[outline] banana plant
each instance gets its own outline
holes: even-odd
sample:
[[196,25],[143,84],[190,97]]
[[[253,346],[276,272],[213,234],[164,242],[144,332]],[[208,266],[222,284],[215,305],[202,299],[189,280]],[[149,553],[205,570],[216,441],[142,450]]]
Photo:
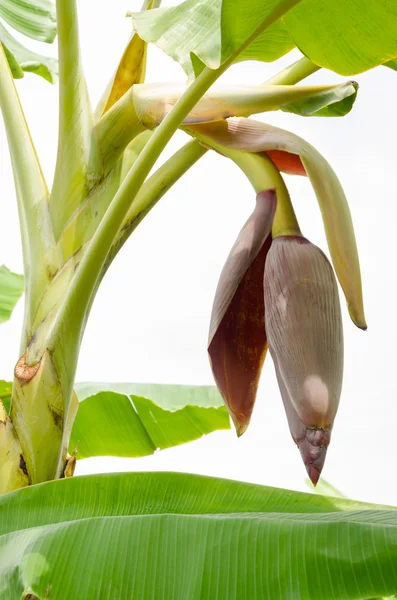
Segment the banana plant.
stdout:
[[[284,492],[170,474],[138,477],[72,479],[76,457],[110,453],[140,456],[227,426],[216,391],[167,390],[134,384],[112,392],[103,383],[94,389],[74,384],[80,346],[92,305],[106,271],[134,230],[166,192],[207,152],[219,153],[242,170],[252,185],[253,212],[241,231],[221,273],[210,322],[208,352],[217,386],[239,435],[248,430],[263,361],[269,347],[292,436],[314,486],[321,474],[341,393],[343,370],[343,334],[337,282],[341,285],[351,319],[358,328],[366,329],[358,254],[348,201],[333,169],[316,149],[293,133],[248,118],[254,114],[280,110],[306,117],[340,117],[352,110],[359,84],[350,80],[330,85],[296,85],[323,67],[347,77],[397,59],[397,14],[394,1],[370,2],[322,0],[187,0],[171,8],[159,7],[159,0],[145,0],[141,12],[131,12],[133,33],[96,109],[91,106],[82,67],[76,0],[56,0],[59,72],[59,124],[57,157],[52,189],[46,183],[13,78],[20,75],[8,36],[0,37],[0,102],[13,168],[21,231],[25,289],[24,323],[12,384],[0,382],[0,493],[6,493],[0,504],[0,598],[116,597],[111,584],[96,574],[108,571],[108,540],[115,542],[113,558],[129,543],[128,557],[137,556],[146,543],[151,549],[147,558],[160,556],[162,542],[173,546],[156,574],[136,562],[131,584],[129,559],[113,563],[118,596],[155,597],[160,586],[169,598],[241,598],[246,589],[250,598],[358,598],[395,594],[395,543],[386,556],[386,548],[397,526],[393,509],[317,500]],[[307,177],[316,195],[322,215],[331,261],[302,234],[282,173]],[[231,65],[240,60],[275,61],[297,46],[304,56],[260,86],[226,85],[216,82]],[[0,1],[0,15],[16,26],[25,19],[24,29],[49,41],[55,32],[50,1]],[[187,84],[145,83],[148,44],[153,42],[184,68]],[[316,564],[312,581],[288,556],[311,562],[326,538],[344,531],[335,554],[343,563],[325,558]],[[3,319],[7,319],[20,291],[21,280],[4,270],[0,302],[4,294]],[[151,172],[168,142],[180,128],[191,139],[160,167]],[[245,568],[247,542],[267,561],[267,577],[257,569],[253,578]],[[350,566],[345,551],[351,534],[368,552]],[[234,538],[232,554],[240,572],[233,574],[225,567],[223,551]],[[127,496],[145,504],[147,497],[157,499],[159,507],[127,508]],[[291,536],[283,551],[276,539],[282,528]],[[221,541],[206,563],[208,538]],[[177,494],[169,504],[163,502],[167,482]],[[84,503],[89,489],[100,513]],[[6,520],[13,505],[25,517]],[[83,585],[75,576],[81,568],[90,574]],[[177,565],[178,578],[172,585],[167,573]],[[183,533],[186,527],[197,543],[194,549]],[[147,524],[154,514],[155,545]],[[209,564],[217,564],[223,578],[214,577]],[[318,574],[326,570],[329,579],[324,587]],[[45,507],[45,498],[56,508],[54,514]],[[193,505],[189,486],[197,486]],[[276,523],[277,510],[287,514]],[[249,522],[246,512],[258,513]],[[307,531],[310,544],[301,543]],[[99,552],[90,557],[93,543]]]
[[[0,54],[0,100],[14,172],[20,218],[25,276],[25,312],[19,357],[16,362],[9,414],[2,419],[3,476],[0,487],[2,492],[61,477],[68,469],[69,451],[79,403],[73,389],[80,344],[95,295],[108,267],[132,232],[175,181],[210,149],[224,155],[245,172],[257,195],[257,206],[238,239],[227,262],[216,293],[210,329],[209,354],[217,384],[240,436],[248,426],[264,356],[270,346],[293,438],[298,445],[313,483],[318,482],[340,396],[343,367],[343,349],[341,315],[333,270],[324,255],[302,236],[281,172],[295,172],[310,178],[321,208],[333,266],[347,300],[350,315],[357,326],[366,329],[357,249],[348,204],[334,171],[316,150],[294,135],[248,119],[251,114],[280,109],[307,116],[341,116],[352,108],[359,86],[351,81],[326,86],[294,85],[318,69],[321,61],[314,52],[315,63],[305,57],[261,86],[218,85],[216,81],[234,61],[247,59],[274,60],[293,48],[292,39],[304,49],[315,43],[299,25],[300,0],[281,0],[265,3],[252,0],[243,10],[232,2],[187,1],[171,9],[158,8],[158,2],[147,0],[140,13],[132,13],[134,32],[96,110],[91,108],[81,63],[76,0],[56,1],[59,71],[59,122],[57,158],[52,189],[47,188],[12,77],[5,43]],[[162,48],[182,65],[189,78],[186,85],[144,83],[147,43],[160,40]],[[357,72],[397,53],[394,41],[386,38],[375,44],[372,57],[352,66],[335,51],[335,63],[324,66]],[[178,127],[194,138],[148,178],[148,174]],[[195,35],[189,38],[180,23],[187,23]],[[293,251],[289,260],[283,258],[288,247]],[[316,308],[308,314],[305,310],[311,303]],[[235,18],[244,16],[238,28]],[[374,9],[376,19],[385,18]],[[205,17],[211,14],[211,28]]]

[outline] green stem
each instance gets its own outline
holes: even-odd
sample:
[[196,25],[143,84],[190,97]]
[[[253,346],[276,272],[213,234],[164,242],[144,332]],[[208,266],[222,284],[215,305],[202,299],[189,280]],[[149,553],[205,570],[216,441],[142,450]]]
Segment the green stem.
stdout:
[[100,224],[80,265],[61,307],[57,321],[49,339],[49,348],[53,349],[55,362],[66,366],[69,377],[73,380],[77,363],[78,348],[92,301],[100,281],[100,274],[105,264],[108,253],[130,207],[147,176],[170,139],[188,114],[199,100],[211,86],[227,69],[244,49],[248,46],[263,32],[291,8],[300,2],[300,0],[286,0],[278,3],[253,33],[219,68],[212,70],[206,67],[178,101],[155,132],[136,161],[120,187]]
[[131,140],[147,129],[138,117],[135,110],[132,91],[129,91],[122,96],[106,113],[98,122],[94,129],[94,134],[98,141],[99,146],[104,167],[104,175],[105,177],[115,164]]
[[183,174],[201,158],[208,150],[196,140],[192,140],[181,148],[169,159],[144,183],[128,213],[107,257],[105,266],[102,275],[102,277],[121,248],[138,225],[148,213]]
[[203,94],[210,87],[223,71],[222,67],[217,70],[205,69],[191,85],[154,133],[124,180],[102,220],[96,232],[73,280],[63,303],[58,319],[58,328],[55,328],[49,344],[51,348],[55,347],[55,342],[63,332],[70,341],[71,347],[75,347],[76,340],[73,335],[80,339],[81,331],[86,315],[86,310],[91,302],[91,297],[95,292],[99,281],[99,277],[105,263],[108,253],[129,209],[145,179],[166,145],[185,117]]
[[299,226],[290,198],[287,188],[280,173],[270,158],[263,154],[250,153],[233,150],[228,149],[226,155],[234,161],[241,169],[250,181],[256,193],[271,188],[275,188],[277,195],[277,207],[272,228],[272,234],[273,238],[284,235],[302,235]]
[[264,83],[267,85],[293,85],[301,81],[317,71],[321,68],[315,64],[309,59],[307,57],[303,57],[269,79]]
[[83,72],[80,50],[76,0],[56,0],[57,17],[59,71],[59,125],[57,157],[51,198],[50,209],[56,239],[57,241],[65,224],[77,209],[89,191],[101,176],[101,162],[95,137],[93,133],[93,117]]
[[204,143],[235,162],[245,174],[251,183],[256,193],[271,188],[275,188],[277,195],[277,207],[272,229],[272,236],[277,237],[283,235],[302,235],[289,194],[283,178],[271,159],[264,153],[252,153],[228,148],[209,139],[199,135],[195,131],[194,135]]
[[9,66],[1,44],[0,45],[0,106],[4,122],[13,169],[18,206],[23,252],[26,291],[25,302],[25,321],[23,332],[22,348],[24,347],[31,334],[30,325],[38,300],[42,292],[59,266],[57,254],[48,209],[49,194],[41,168]]
[[0,400],[2,400],[10,397],[11,393],[10,392],[8,393],[4,392],[6,393],[1,393],[0,396]]

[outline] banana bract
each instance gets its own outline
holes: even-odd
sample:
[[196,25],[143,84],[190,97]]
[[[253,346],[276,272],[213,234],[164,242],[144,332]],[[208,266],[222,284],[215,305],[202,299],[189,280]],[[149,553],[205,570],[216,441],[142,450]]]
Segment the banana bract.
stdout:
[[274,189],[258,193],[255,209],[241,231],[222,271],[216,293],[211,318],[208,352],[215,379],[235,426],[238,435],[242,434],[248,427],[255,400],[261,368],[267,349],[264,314],[263,275],[266,257],[271,241],[271,228],[276,208],[276,195]]
[[215,141],[218,145],[246,152],[257,153],[265,152],[273,161],[278,169],[288,173],[307,174],[317,198],[321,211],[330,254],[335,271],[347,301],[350,316],[357,327],[365,330],[367,326],[364,313],[360,267],[354,229],[348,203],[341,185],[335,173],[327,162],[316,149],[301,138],[289,132],[258,121],[240,118],[204,124],[189,126],[189,131],[200,138],[209,141]]
[[268,346],[274,362],[278,381],[292,437],[298,446],[311,481],[317,483],[324,463],[333,423],[340,399],[343,371],[343,336],[341,312],[336,279],[331,265],[323,252],[302,236],[280,236],[272,240],[271,229],[276,207],[276,194],[273,189],[258,193],[254,211],[241,231],[221,273],[212,311],[208,351],[215,380],[228,408],[238,435],[243,434],[249,424],[255,401],[260,374]]
[[267,256],[264,278],[265,317],[266,331],[270,352],[274,361],[278,380],[292,436],[300,450],[309,475],[313,483],[317,483],[323,465],[333,423],[340,399],[343,371],[343,336],[341,312],[336,279],[330,264],[322,251],[303,237],[281,236],[274,240]]

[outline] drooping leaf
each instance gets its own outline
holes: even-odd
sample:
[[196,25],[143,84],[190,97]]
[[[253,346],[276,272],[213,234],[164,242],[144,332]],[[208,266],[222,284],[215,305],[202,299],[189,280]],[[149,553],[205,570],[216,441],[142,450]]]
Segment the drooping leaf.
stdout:
[[161,8],[149,12],[133,13],[134,28],[142,39],[148,42],[153,42],[180,64],[189,76],[196,75],[202,70],[204,64],[212,68],[216,68],[234,54],[268,16],[274,15],[273,24],[240,54],[238,60],[260,60],[268,62],[275,60],[293,48],[294,44],[282,21],[276,19],[300,0],[246,0],[242,3],[236,0],[187,0],[175,7]]
[[263,278],[266,258],[271,242],[271,230],[277,202],[275,190],[267,190],[258,194],[255,209],[240,232],[223,268],[215,295],[211,318],[208,348],[208,352],[214,377],[221,392],[236,428],[237,434],[241,435],[248,427],[255,400],[260,375],[267,348],[267,342],[264,317],[265,313],[263,287]]
[[397,558],[397,512],[391,508],[219,479],[174,473],[127,473],[72,478],[29,487],[0,497],[0,600],[26,597],[30,594],[42,600],[51,595],[59,600],[100,598],[106,600],[118,598],[169,598],[173,600],[198,600],[205,598],[261,600],[279,598],[314,600],[356,599],[390,595],[397,592],[395,565]]
[[55,6],[52,0],[0,0],[0,16],[19,32],[33,39],[45,42],[52,43],[56,35],[56,13]]
[[152,454],[157,449],[164,449],[191,441],[216,430],[230,428],[229,419],[221,397],[214,386],[187,386],[152,384],[96,384],[77,384],[76,389],[80,405],[72,431],[70,450],[78,446],[78,458],[106,455],[136,457]]
[[24,279],[22,275],[15,274],[3,265],[4,266],[0,266],[0,323],[2,323],[9,319],[16,304],[23,293],[24,287]]
[[335,270],[346,298],[350,315],[354,323],[362,329],[366,329],[366,325],[363,304],[360,267],[353,225],[349,207],[343,190],[335,173],[329,164],[315,148],[301,138],[288,131],[260,122],[248,119],[230,119],[226,121],[203,125],[189,126],[189,130],[200,139],[214,140],[217,144],[249,152],[266,152],[275,150],[298,155],[310,180],[318,200],[322,215],[330,253]]
[[303,116],[330,117],[340,117],[344,116],[350,112],[353,106],[357,96],[358,86],[357,82],[349,82],[336,86],[331,90],[321,93],[293,102],[280,106],[281,110],[285,112],[289,112]]
[[23,77],[23,71],[27,72],[31,72],[39,75],[51,83],[55,83],[57,78],[58,70],[57,60],[52,58],[46,57],[30,50],[24,46],[12,36],[0,22],[0,39],[6,50],[6,55],[11,69],[13,73],[14,78],[18,78]]
[[282,17],[297,47],[316,64],[344,75],[350,75],[360,73],[396,57],[397,53],[397,3],[393,0],[319,0],[305,0]]
[[[215,84],[198,102],[194,108],[184,120],[183,124],[191,124],[214,121],[234,116],[249,116],[253,114],[268,111],[281,110],[305,116],[343,116],[351,110],[357,94],[358,85],[354,82],[347,82],[342,84],[321,86],[293,85],[266,85],[252,86]],[[138,119],[148,128],[154,128],[164,119],[188,87],[184,84],[146,84],[133,86],[131,99]]]

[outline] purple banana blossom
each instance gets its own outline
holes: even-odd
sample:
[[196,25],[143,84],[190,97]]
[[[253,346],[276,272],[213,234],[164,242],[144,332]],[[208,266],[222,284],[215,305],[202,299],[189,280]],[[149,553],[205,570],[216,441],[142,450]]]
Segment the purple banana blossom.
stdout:
[[267,190],[258,194],[255,210],[241,231],[223,269],[216,293],[212,312],[208,351],[215,380],[229,410],[238,435],[242,434],[248,427],[255,401],[260,374],[268,345],[274,362],[278,381],[292,437],[298,446],[311,481],[316,485],[323,467],[341,391],[343,370],[343,337],[340,305],[336,280],[332,267],[323,252],[302,236],[281,236],[271,240],[271,228],[276,206],[276,194],[274,190]]

